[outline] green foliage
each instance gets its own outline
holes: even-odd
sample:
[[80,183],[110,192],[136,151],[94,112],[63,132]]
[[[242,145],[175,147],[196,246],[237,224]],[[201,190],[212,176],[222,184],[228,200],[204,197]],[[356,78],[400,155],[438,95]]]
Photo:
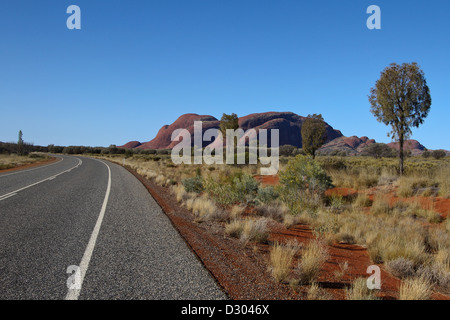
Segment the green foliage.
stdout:
[[17,154],[20,155],[24,155],[24,147],[23,134],[21,130],[20,130],[18,135],[17,150]]
[[205,181],[205,191],[210,194],[218,205],[224,207],[228,207],[235,204],[253,201],[256,197],[259,185],[257,181],[251,176],[247,174],[241,174],[239,175],[235,175],[232,179],[228,178],[221,178],[217,180],[214,180],[210,178]]
[[239,128],[238,117],[235,113],[233,113],[230,115],[223,113],[223,115],[220,121],[220,131],[222,132],[223,136],[226,136],[226,130],[229,129],[235,130]]
[[255,195],[258,190],[259,184],[253,177],[247,174],[243,174],[240,178],[236,177],[233,180],[233,184],[234,188],[236,191],[245,195]]
[[314,115],[308,115],[308,118],[303,122],[301,130],[302,140],[302,148],[305,153],[313,156],[314,159],[316,151],[322,146],[326,139],[326,127],[322,115],[312,114]]
[[296,155],[293,153],[296,153],[297,149],[297,147],[290,145],[283,145],[279,147],[279,155],[282,156],[291,156]]
[[201,176],[197,175],[197,176],[190,178],[183,179],[181,182],[183,185],[186,191],[189,192],[201,193],[204,189],[203,180]]
[[309,190],[310,193],[322,193],[332,186],[331,178],[325,172],[320,165],[311,158],[306,156],[299,155],[289,161],[284,171],[280,172],[280,182],[289,189],[302,190]]
[[399,64],[393,63],[383,71],[380,78],[372,89],[369,97],[369,101],[371,105],[371,111],[378,121],[390,126],[392,129],[389,135],[394,139],[399,141],[400,150],[399,154],[400,158],[400,173],[403,174],[403,149],[404,141],[412,134],[411,127],[419,127],[427,116],[431,106],[431,100],[430,91],[425,78],[424,73],[416,63],[397,65]]
[[258,189],[256,199],[259,202],[264,204],[268,204],[272,202],[278,198],[279,196],[278,192],[276,191],[274,187],[270,186],[262,188],[260,188]]

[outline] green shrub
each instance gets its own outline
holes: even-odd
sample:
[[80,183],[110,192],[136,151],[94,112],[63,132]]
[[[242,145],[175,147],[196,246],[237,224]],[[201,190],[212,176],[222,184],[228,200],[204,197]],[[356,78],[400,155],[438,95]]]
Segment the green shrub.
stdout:
[[187,178],[182,180],[181,182],[183,185],[186,191],[189,192],[201,193],[204,189],[203,182],[203,180],[201,176],[196,176],[192,178]]
[[331,179],[322,168],[322,167],[310,157],[298,155],[295,158],[289,161],[284,171],[280,172],[280,182],[285,186],[291,189],[304,190],[308,190],[312,193],[322,193],[333,186]]
[[210,178],[206,180],[205,186],[205,190],[213,197],[217,204],[223,207],[228,207],[235,204],[242,203],[254,200],[256,197],[259,185],[257,181],[251,176],[247,174],[240,174],[234,176],[232,180],[228,178],[217,181]]
[[264,204],[268,204],[272,202],[278,198],[279,196],[278,192],[276,191],[274,187],[270,186],[262,188],[260,188],[258,189],[256,199],[259,202]]

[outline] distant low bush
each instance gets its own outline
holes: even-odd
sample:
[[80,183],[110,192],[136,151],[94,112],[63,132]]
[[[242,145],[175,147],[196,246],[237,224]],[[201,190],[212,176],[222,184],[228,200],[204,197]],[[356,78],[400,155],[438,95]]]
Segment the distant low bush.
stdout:
[[436,159],[441,159],[445,157],[446,156],[446,152],[443,150],[435,150],[431,152],[431,156]]

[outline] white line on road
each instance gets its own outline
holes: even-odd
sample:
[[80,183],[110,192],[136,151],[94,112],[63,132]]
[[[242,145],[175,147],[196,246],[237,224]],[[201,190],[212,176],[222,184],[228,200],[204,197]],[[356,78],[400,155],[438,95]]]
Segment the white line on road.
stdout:
[[3,195],[1,196],[0,197],[1,198],[5,198],[10,195],[15,194],[19,192],[41,183],[47,181],[51,178],[53,179],[60,175],[70,171],[71,170],[78,167],[82,164],[82,160],[78,158],[75,158],[79,161],[77,165],[69,169],[59,173],[55,175],[32,184],[19,189]]
[[5,196],[0,197],[0,201],[2,201],[17,194],[18,193],[12,193],[14,194],[10,194]]
[[2,175],[0,175],[0,178],[8,176],[17,174],[22,173],[39,169],[47,167],[58,163],[62,161],[64,159],[60,157],[58,161],[47,165],[41,166],[34,168],[25,170],[21,170],[16,172],[11,173]]
[[96,160],[103,163],[108,169],[108,175],[109,173],[107,189],[103,202],[102,207],[95,226],[93,230],[89,241],[79,266],[79,270],[81,274],[80,284],[79,289],[69,289],[65,298],[65,300],[78,300],[82,288],[82,284],[88,268],[94,249],[100,229],[103,220],[107,205],[110,193],[111,187],[111,170],[108,164],[102,161],[95,159]]

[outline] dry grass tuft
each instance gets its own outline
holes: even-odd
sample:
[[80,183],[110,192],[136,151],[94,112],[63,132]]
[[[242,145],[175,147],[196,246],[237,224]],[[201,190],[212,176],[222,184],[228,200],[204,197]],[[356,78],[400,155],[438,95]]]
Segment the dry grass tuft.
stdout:
[[301,260],[298,265],[299,283],[311,283],[316,280],[320,272],[323,265],[329,257],[328,251],[325,245],[321,241],[317,240],[312,240],[308,244],[303,251],[301,256]]
[[247,218],[245,219],[237,219],[233,220],[225,226],[225,233],[233,237],[238,238],[244,243],[247,243],[253,241],[259,243],[263,243],[267,241],[269,234],[267,227],[267,219],[263,218],[259,219],[253,219]]
[[429,300],[431,296],[432,292],[432,286],[429,281],[426,277],[419,277],[415,278],[405,279],[400,286],[399,297],[400,300]]
[[325,289],[321,288],[317,282],[313,282],[308,290],[307,295],[307,300],[332,300],[332,297]]
[[270,251],[270,263],[271,265],[270,269],[274,278],[279,282],[283,282],[287,279],[290,273],[292,265],[293,260],[296,253],[298,252],[299,248],[294,246],[284,245],[277,242],[272,247]]
[[345,289],[347,301],[348,300],[375,300],[377,299],[373,291],[373,290],[368,289],[367,284],[367,280],[364,278],[358,278],[353,281],[353,282],[350,288]]

